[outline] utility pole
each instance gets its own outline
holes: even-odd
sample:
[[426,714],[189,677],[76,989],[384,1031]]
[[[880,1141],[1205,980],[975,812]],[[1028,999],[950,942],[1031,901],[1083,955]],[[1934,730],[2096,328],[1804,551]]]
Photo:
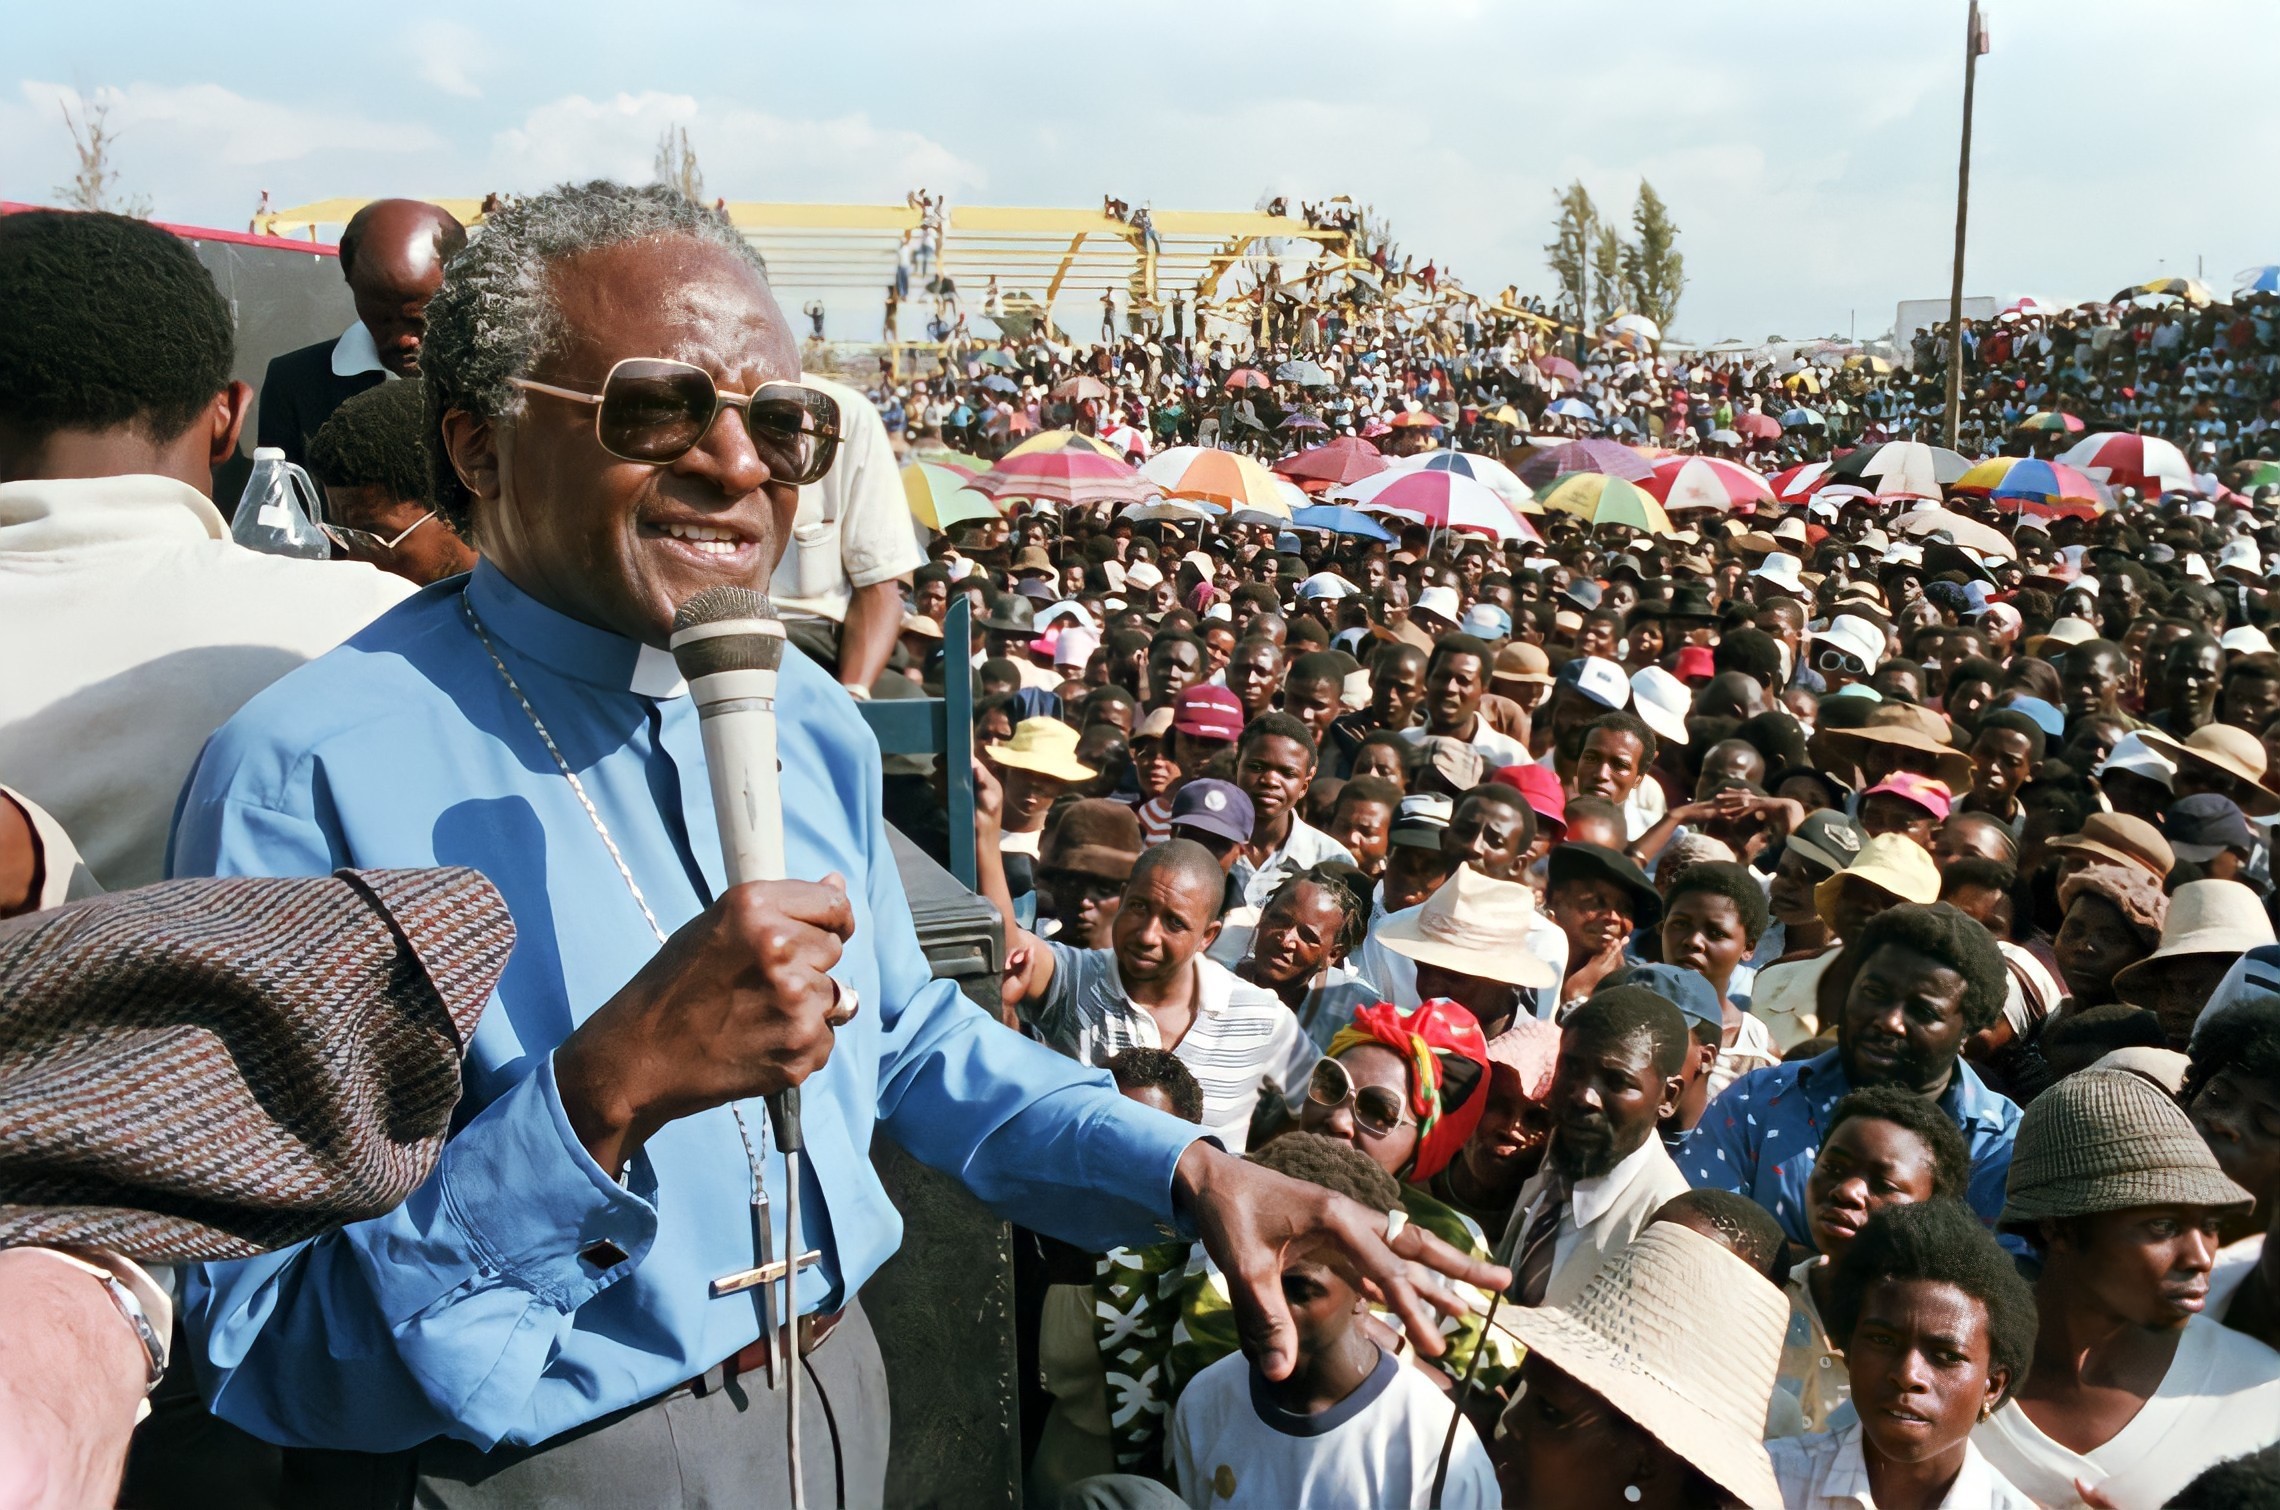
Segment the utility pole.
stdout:
[[1984,20],[1976,0],[1971,0],[1968,13],[1965,73],[1953,267],[1951,286],[1949,351],[1944,416],[1945,443],[1950,450],[1958,447],[1963,353],[1962,310],[1976,59],[1990,49]]

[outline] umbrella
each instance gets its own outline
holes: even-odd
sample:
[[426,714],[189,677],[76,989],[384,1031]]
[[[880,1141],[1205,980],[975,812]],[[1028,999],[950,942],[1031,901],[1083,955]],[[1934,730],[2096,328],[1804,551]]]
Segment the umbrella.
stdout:
[[1513,513],[1492,490],[1468,477],[1443,471],[1402,470],[1386,472],[1334,491],[1331,497],[1370,512],[1391,514],[1442,528],[1484,534],[1500,539],[1541,540],[1534,529]]
[[1655,464],[1653,477],[1641,485],[1647,492],[1662,502],[1667,512],[1698,509],[1726,512],[1738,508],[1748,512],[1759,502],[1773,502],[1774,495],[1766,480],[1756,472],[1735,462],[1717,458],[1673,456]]
[[1279,474],[1293,480],[1326,483],[1335,486],[1357,481],[1385,470],[1388,463],[1370,442],[1351,436],[1340,436],[1323,445],[1280,460],[1272,468]]
[[1957,452],[1915,441],[1894,441],[1858,447],[1834,461],[1828,475],[1831,480],[1853,480],[1865,484],[1881,497],[1907,496],[1938,500],[1943,486],[1960,479],[1973,463]]
[[1640,314],[1624,314],[1615,318],[1604,327],[1604,333],[1611,336],[1631,336],[1648,343],[1659,343],[1663,334],[1655,322]]
[[1717,429],[1710,432],[1709,441],[1715,444],[1730,446],[1739,446],[1745,444],[1744,436],[1732,429]]
[[1562,444],[1527,459],[1517,468],[1520,478],[1532,486],[1539,486],[1569,472],[1604,473],[1640,483],[1653,475],[1652,465],[1629,447],[1607,440],[1587,439]]
[[1846,357],[1844,365],[1847,370],[1864,370],[1873,376],[1886,376],[1895,372],[1894,364],[1888,360],[1866,353],[1859,353]]
[[1225,383],[1225,387],[1230,391],[1248,387],[1267,388],[1272,386],[1271,381],[1265,374],[1253,368],[1244,367],[1231,372]]
[[1066,505],[1142,502],[1154,491],[1124,461],[1083,448],[1011,453],[970,485],[999,501],[1011,498],[1043,499]]
[[[1822,392],[1822,384],[1817,373],[1808,367],[1791,374],[1781,380],[1783,386],[1792,390],[1801,390],[1817,395]],[[1783,423],[1788,423],[1785,415]]]
[[939,533],[961,521],[1000,518],[1000,512],[992,500],[969,486],[969,479],[951,468],[919,461],[901,468],[903,490],[913,519]]
[[1208,505],[1189,501],[1158,499],[1147,502],[1132,504],[1119,511],[1117,518],[1134,522],[1158,522],[1191,523],[1206,521],[1217,518],[1219,511]]
[[1570,417],[1594,421],[1599,417],[1596,408],[1582,399],[1570,396],[1558,399],[1547,407],[1546,413],[1563,417]]
[[1285,417],[1277,427],[1286,430],[1310,430],[1329,431],[1329,425],[1314,415],[1300,411],[1294,411]]
[[1007,458],[1039,453],[1069,450],[1083,450],[1121,462],[1124,454],[1100,439],[1070,429],[1040,431],[1007,453]]
[[1735,428],[1742,435],[1751,439],[1769,441],[1779,438],[1782,428],[1780,422],[1772,417],[1756,411],[1750,411],[1736,416]]
[[1396,428],[1442,428],[1442,420],[1428,411],[1420,409],[1405,412],[1394,417],[1390,423]]
[[2075,415],[2057,411],[2042,411],[2031,415],[2016,427],[2020,431],[2079,433],[2084,429],[2084,422]]
[[2249,465],[2238,483],[2239,488],[2250,489],[2263,486],[2280,484],[2280,461],[2261,460]]
[[1995,528],[1942,507],[1920,508],[1901,516],[1892,527],[1896,532],[1919,539],[1935,533],[1946,533],[1954,543],[1983,555],[2016,560],[2015,547],[2009,538]]
[[1104,400],[1110,396],[1108,387],[1096,378],[1089,375],[1078,375],[1063,382],[1051,390],[1051,396],[1056,399],[1080,402],[1088,400]]
[[2197,491],[2191,468],[2183,454],[2173,443],[2156,437],[2127,432],[2100,432],[2091,434],[2063,453],[2058,459],[2111,486],[2129,486],[2151,494],[2174,490]]
[[2273,294],[2280,293],[2280,264],[2247,269],[2236,275],[2236,294],[2257,293]]
[[1957,493],[1983,496],[2015,512],[2024,506],[2031,512],[2045,516],[2068,515],[2084,518],[2096,518],[2110,497],[2104,488],[2070,466],[2033,458],[1997,457],[1973,467],[1953,484]]
[[1535,513],[1540,511],[1527,484],[1502,462],[1478,453],[1437,451],[1396,461],[1393,465],[1398,469],[1443,471],[1470,477],[1486,486],[1516,512]]
[[1533,365],[1543,377],[1570,384],[1580,383],[1580,372],[1571,360],[1557,356],[1536,357]]
[[1325,369],[1311,360],[1296,360],[1283,363],[1275,370],[1276,381],[1295,383],[1302,387],[1319,388],[1335,386],[1335,381]]
[[2196,278],[2170,277],[2149,280],[2120,290],[2110,302],[2123,302],[2137,297],[2174,296],[2196,305],[2205,305],[2215,302],[2214,294],[2204,282]]
[[1776,474],[1768,482],[1776,499],[1785,502],[1800,501],[1815,493],[1823,482],[1831,466],[1829,461],[1818,461],[1794,466]]
[[1811,428],[1821,428],[1825,426],[1825,418],[1817,411],[1804,407],[1796,407],[1785,412],[1778,418],[1782,429]]
[[993,373],[982,380],[981,387],[988,391],[1011,394],[1019,391],[1020,386],[1000,373]]
[[1538,491],[1538,500],[1547,511],[1566,513],[1594,525],[1615,523],[1648,533],[1668,535],[1677,533],[1662,505],[1642,487],[1625,479],[1598,473],[1575,473],[1561,478]]
[[962,478],[969,480],[987,470],[991,464],[984,459],[955,451],[943,446],[927,446],[914,449],[909,456],[908,461],[933,465],[959,474]]
[[1004,371],[1018,370],[1019,363],[1012,353],[994,348],[981,354],[977,360],[983,365]]
[[1252,458],[1218,448],[1181,446],[1164,451],[1141,467],[1140,476],[1158,487],[1167,498],[1206,502],[1230,509],[1255,509],[1281,518],[1288,516],[1289,508],[1271,471]]
[[1489,418],[1492,423],[1515,429],[1525,429],[1526,425],[1523,418],[1512,405],[1506,404],[1499,407]]
[[1293,526],[1387,542],[1393,541],[1396,537],[1368,515],[1355,508],[1331,505],[1313,505],[1291,511],[1290,522]]

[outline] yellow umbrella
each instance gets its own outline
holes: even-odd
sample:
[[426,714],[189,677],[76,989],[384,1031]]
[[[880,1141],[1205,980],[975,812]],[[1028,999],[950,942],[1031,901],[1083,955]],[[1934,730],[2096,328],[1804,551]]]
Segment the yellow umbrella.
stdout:
[[1123,452],[1098,439],[1072,430],[1060,429],[1039,432],[1006,453],[1009,457],[1044,451],[1087,450],[1120,461],[1125,459]]
[[1666,535],[1677,533],[1662,505],[1637,485],[1609,474],[1576,472],[1564,475],[1537,491],[1536,498],[1546,511],[1568,513],[1591,524],[1619,524],[1647,533]]
[[1000,512],[992,500],[968,486],[968,480],[949,468],[929,463],[913,463],[900,469],[907,503],[915,520],[940,533],[963,521],[1000,518]]
[[1288,518],[1289,506],[1277,478],[1264,465],[1249,457],[1218,448],[1185,446],[1168,449],[1142,466],[1141,476],[1159,487],[1168,498],[1210,503],[1231,510],[1248,509]]
[[1820,380],[1815,372],[1810,368],[1803,368],[1782,380],[1784,386],[1793,391],[1803,391],[1817,394],[1822,391]]

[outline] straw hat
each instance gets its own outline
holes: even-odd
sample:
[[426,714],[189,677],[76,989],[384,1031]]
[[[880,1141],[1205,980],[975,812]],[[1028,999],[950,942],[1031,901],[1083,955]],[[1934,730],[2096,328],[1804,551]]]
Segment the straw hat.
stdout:
[[1500,1307],[1496,1323],[1534,1353],[1607,1400],[1608,1404],[1745,1506],[1778,1506],[1783,1500],[1761,1437],[1788,1322],[1783,1294],[1727,1248],[1676,1222],[1651,1223],[1592,1279],[1572,1307]]
[[2114,977],[2113,986],[2127,1001],[2132,990],[2150,985],[2164,962],[2183,956],[2201,954],[2243,955],[2248,950],[2280,942],[2256,892],[2237,881],[2210,879],[2181,884],[2171,895],[2155,953],[2125,968]]
[[2056,619],[2046,633],[2028,638],[2023,648],[2028,656],[2049,659],[2048,652],[2054,647],[2063,650],[2099,637],[2098,627],[2080,618],[2068,616]]
[[2130,815],[2100,812],[2090,815],[2078,833],[2054,837],[2047,842],[2050,849],[2072,851],[2126,865],[2135,865],[2148,871],[2157,878],[2165,878],[2174,866],[2175,855],[2164,835],[2150,823]]
[[1547,686],[1554,684],[1547,653],[1539,646],[1518,640],[1500,648],[1496,654],[1490,682],[1509,682]]
[[1815,886],[1816,910],[1825,921],[1831,917],[1847,883],[1862,881],[1906,902],[1927,905],[1938,900],[1940,889],[1940,869],[1927,850],[1903,834],[1890,833],[1867,838],[1849,867]]
[[1077,758],[1078,732],[1057,718],[1039,717],[1021,720],[1010,741],[990,747],[989,754],[998,765],[1072,783],[1093,780],[1099,773]]
[[1920,752],[1934,757],[1934,777],[1948,787],[1951,792],[1967,790],[1974,784],[1977,770],[1968,754],[1908,723],[1882,723],[1855,729],[1829,729],[1822,731],[1822,736],[1833,749],[1860,759],[1860,744],[1874,744]]
[[2186,1115],[2158,1086],[2127,1070],[2092,1068],[2064,1078],[2029,1104],[2018,1128],[1999,1227],[2030,1226],[2037,1221],[2155,1205],[2248,1208],[2254,1195],[2227,1177]]
[[1516,945],[1536,916],[1533,890],[1524,884],[1494,879],[1463,865],[1413,913],[1395,915],[1380,925],[1376,937],[1388,948],[1411,959],[1467,975],[1530,989],[1557,985],[1558,979],[1551,966]]
[[2233,777],[2244,783],[2240,804],[2245,812],[2261,817],[2280,812],[2280,790],[2266,784],[2267,759],[2260,739],[2253,733],[2224,724],[2210,724],[2194,731],[2182,742],[2154,728],[2137,731],[2142,742],[2169,758]]

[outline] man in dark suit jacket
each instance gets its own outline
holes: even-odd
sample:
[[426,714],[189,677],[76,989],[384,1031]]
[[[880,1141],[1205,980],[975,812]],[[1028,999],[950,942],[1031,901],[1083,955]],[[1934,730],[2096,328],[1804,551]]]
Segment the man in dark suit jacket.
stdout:
[[467,243],[463,226],[441,207],[413,200],[385,199],[367,204],[350,219],[338,244],[341,269],[353,295],[358,320],[343,336],[285,353],[270,362],[260,394],[257,445],[277,447],[294,463],[304,463],[308,440],[343,401],[390,378],[416,376],[426,303],[442,282],[444,263]]

